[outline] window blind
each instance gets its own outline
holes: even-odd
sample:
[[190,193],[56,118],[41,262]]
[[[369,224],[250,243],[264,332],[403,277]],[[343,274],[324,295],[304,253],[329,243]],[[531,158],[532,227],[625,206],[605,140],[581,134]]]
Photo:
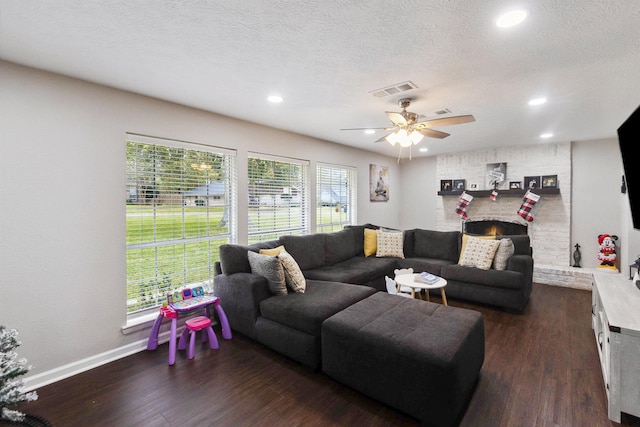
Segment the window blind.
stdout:
[[301,235],[309,233],[309,161],[270,156],[262,154],[249,153],[248,160],[248,243],[277,239],[280,235]]
[[357,173],[355,168],[336,165],[318,163],[317,170],[317,201],[316,228],[318,232],[328,232],[339,231],[346,225],[355,224],[357,216],[356,210],[357,202]]
[[201,285],[211,290],[213,281],[213,263],[219,259],[218,248],[222,244],[236,241],[236,194],[235,151],[176,141],[127,134],[126,149],[126,216],[127,312],[131,314],[160,306],[166,299],[166,294],[187,286]]

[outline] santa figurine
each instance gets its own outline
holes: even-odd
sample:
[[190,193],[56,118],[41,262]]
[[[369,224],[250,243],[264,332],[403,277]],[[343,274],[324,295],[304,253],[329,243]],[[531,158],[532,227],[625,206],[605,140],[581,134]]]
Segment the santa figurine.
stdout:
[[616,245],[615,241],[618,241],[618,236],[606,234],[602,234],[598,236],[599,251],[598,255],[598,259],[600,262],[599,268],[611,270],[617,272],[616,261],[617,257],[616,252]]

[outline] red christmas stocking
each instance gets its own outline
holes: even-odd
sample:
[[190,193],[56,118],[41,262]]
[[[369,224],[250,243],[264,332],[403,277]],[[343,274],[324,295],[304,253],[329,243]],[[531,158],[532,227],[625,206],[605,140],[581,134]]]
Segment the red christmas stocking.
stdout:
[[464,191],[460,197],[458,204],[456,208],[456,213],[463,219],[467,219],[468,217],[468,213],[467,215],[466,209],[470,203],[473,199],[473,196],[470,195],[465,192]]
[[490,199],[493,201],[496,201],[498,194],[497,190],[493,190],[490,195]]
[[530,191],[527,191],[524,196],[523,202],[520,208],[517,213],[519,215],[523,218],[530,222],[531,222],[535,219],[531,213],[531,210],[540,198],[540,196]]

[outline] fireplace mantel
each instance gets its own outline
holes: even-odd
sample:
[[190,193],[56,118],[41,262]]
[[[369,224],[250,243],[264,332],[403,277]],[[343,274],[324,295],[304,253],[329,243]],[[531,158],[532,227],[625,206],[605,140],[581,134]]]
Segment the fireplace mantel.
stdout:
[[[514,197],[523,197],[527,190],[525,189],[498,189],[497,191],[499,196]],[[553,195],[561,194],[559,188],[536,188],[530,190],[536,194]],[[464,190],[464,192],[475,197],[486,197],[491,196],[492,190]],[[452,191],[438,191],[438,196],[458,196],[462,194],[463,190],[456,190]]]

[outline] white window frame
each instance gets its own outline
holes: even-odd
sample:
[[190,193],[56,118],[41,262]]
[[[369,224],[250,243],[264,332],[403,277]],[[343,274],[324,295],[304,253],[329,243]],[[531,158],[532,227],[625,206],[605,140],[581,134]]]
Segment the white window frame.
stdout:
[[[309,160],[304,160],[270,155],[262,153],[249,152],[247,165],[248,187],[248,244],[264,241],[274,240],[283,235],[302,235],[310,233],[310,207]],[[290,173],[286,176],[262,178],[257,172],[251,170],[253,160],[261,162],[272,167],[277,163],[281,168],[288,168]],[[260,178],[264,182],[257,182]]]
[[341,230],[346,225],[352,225],[356,223],[357,219],[357,169],[353,167],[318,162],[316,166],[316,187],[316,232],[332,232]]
[[[151,205],[144,205],[144,212],[136,215],[153,215],[153,222],[141,221],[137,225],[133,219],[131,228],[137,228],[141,237],[128,242],[126,247],[127,259],[127,327],[149,319],[167,297],[164,287],[169,286],[172,290],[200,285],[209,291],[213,287],[214,263],[218,260],[220,243],[237,243],[237,192],[236,151],[228,149],[183,141],[126,133],[126,145],[132,143],[170,148],[176,153],[200,153],[204,156],[213,155],[220,159],[222,172],[226,175],[222,186],[217,185],[216,189],[225,192],[217,198],[209,193],[211,183],[207,166],[199,170],[206,180],[203,186],[187,173],[177,173],[168,174],[154,168],[153,172],[140,171],[136,165],[127,164],[127,224],[136,214],[136,206],[143,206],[139,200],[132,209],[131,197],[135,187],[144,179],[173,179],[179,189],[174,192],[168,190],[157,197],[160,202],[153,201]],[[169,216],[183,228],[174,232],[180,236],[161,238],[161,215]],[[146,267],[142,274],[132,273],[143,264],[132,260],[137,256],[134,251],[146,254],[140,257],[151,264],[151,268]],[[180,262],[169,264],[161,262],[171,258],[163,255],[163,249],[174,251]],[[202,244],[207,245],[206,255],[201,251],[196,255],[187,249]],[[142,297],[151,299],[144,307],[129,308],[140,301]],[[133,293],[141,292],[133,301],[129,290],[135,286],[145,286]],[[188,218],[198,218],[196,227]],[[154,256],[146,256],[150,252],[143,249],[153,249]],[[154,193],[159,195],[162,190],[154,187]],[[223,230],[214,229],[216,224],[223,226]],[[219,213],[219,207],[223,207],[222,220]],[[191,192],[185,189],[194,186]],[[192,168],[199,169],[193,163]],[[196,282],[193,277],[200,277]]]

